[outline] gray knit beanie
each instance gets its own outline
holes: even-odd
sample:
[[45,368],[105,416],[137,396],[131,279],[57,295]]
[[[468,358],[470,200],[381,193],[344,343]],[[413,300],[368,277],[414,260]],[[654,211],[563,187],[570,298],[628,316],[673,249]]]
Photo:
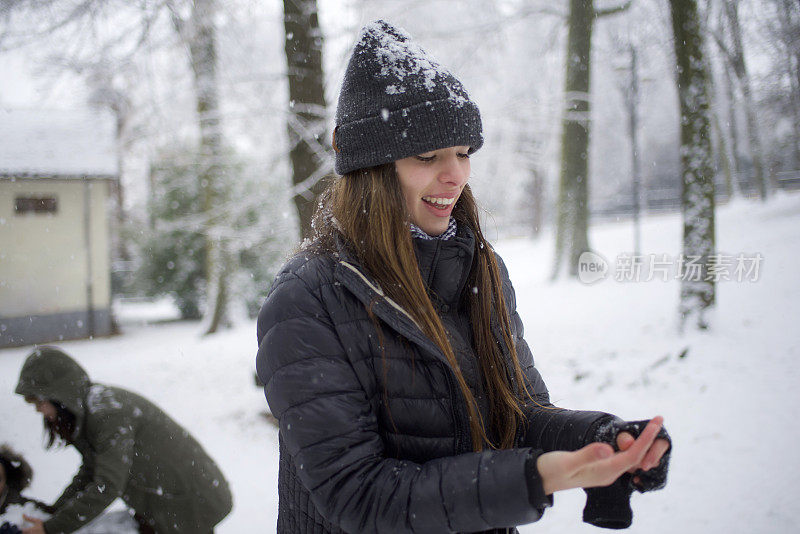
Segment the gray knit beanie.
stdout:
[[336,153],[335,170],[340,175],[359,169],[377,165],[451,146],[469,146],[471,154],[483,145],[481,118],[477,106],[470,98],[460,81],[411,40],[409,33],[382,20],[378,20],[364,27],[352,53],[344,78],[338,103],[333,140],[333,146]]

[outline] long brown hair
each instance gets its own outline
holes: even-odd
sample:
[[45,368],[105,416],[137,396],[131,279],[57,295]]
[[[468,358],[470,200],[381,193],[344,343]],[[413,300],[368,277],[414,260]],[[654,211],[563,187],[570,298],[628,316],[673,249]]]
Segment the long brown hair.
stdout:
[[56,417],[54,421],[50,421],[44,418],[44,427],[48,441],[46,447],[51,448],[55,445],[61,446],[72,443],[77,422],[75,415],[62,404],[51,400],[56,410]]
[[[494,448],[510,448],[514,446],[517,429],[524,419],[523,397],[531,398],[517,357],[511,332],[509,315],[504,302],[499,268],[493,251],[481,232],[476,202],[467,184],[453,210],[453,216],[458,222],[471,228],[475,236],[475,250],[473,264],[467,281],[470,316],[473,334],[473,342],[489,403],[490,427],[499,442],[495,445],[489,438],[476,401],[462,374],[442,323],[429,297],[420,273],[410,233],[404,199],[394,163],[355,171],[334,179],[323,195],[314,218],[315,243],[324,249],[335,250],[335,235],[340,232],[360,262],[388,296],[404,308],[444,354],[454,373],[468,410],[473,450],[480,451],[487,445]],[[492,331],[493,324],[499,328],[505,350],[511,355],[513,378],[509,375],[503,351]],[[512,381],[519,385],[516,392]]]

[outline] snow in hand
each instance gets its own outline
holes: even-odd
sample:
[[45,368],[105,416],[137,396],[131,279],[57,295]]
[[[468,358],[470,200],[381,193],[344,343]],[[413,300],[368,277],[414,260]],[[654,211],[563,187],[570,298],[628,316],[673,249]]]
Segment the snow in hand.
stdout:
[[35,504],[29,502],[22,505],[16,504],[12,504],[8,506],[3,514],[0,514],[0,525],[1,525],[7,522],[11,524],[20,527],[30,526],[31,525],[23,520],[23,515],[34,518],[45,520],[49,518],[49,514],[43,512],[37,508]]
[[[765,204],[737,201],[718,209],[718,250],[727,253],[761,253],[764,259],[757,282],[721,281],[718,286],[718,308],[710,331],[678,335],[675,319],[679,289],[677,281],[618,282],[612,277],[588,286],[576,281],[548,282],[552,240],[506,239],[497,245],[511,273],[526,334],[555,403],[568,407],[611,411],[631,420],[663,414],[674,443],[669,483],[662,492],[633,496],[634,522],[629,532],[655,534],[724,532],[728,534],[800,532],[793,488],[800,475],[800,463],[794,450],[800,441],[800,426],[791,424],[791,416],[798,408],[796,386],[800,381],[800,340],[796,325],[800,312],[800,285],[795,274],[800,260],[800,195],[777,195]],[[274,531],[277,513],[278,432],[261,413],[267,408],[262,392],[254,385],[255,327],[253,323],[203,338],[196,323],[172,323],[156,326],[127,326],[121,337],[61,343],[99,382],[117,384],[138,391],[160,405],[198,438],[227,475],[235,498],[234,511],[215,531],[222,533]],[[12,391],[29,347],[0,350],[0,439],[24,453],[36,473],[26,495],[52,503],[77,469],[79,457],[72,448],[44,451],[40,416]],[[522,527],[523,534],[599,532],[580,520],[585,494],[575,490],[556,494],[555,504],[538,524]],[[679,255],[682,228],[679,214],[644,218],[642,249],[645,253]],[[595,226],[590,239],[597,252],[610,260],[631,249],[632,230],[628,221]]]

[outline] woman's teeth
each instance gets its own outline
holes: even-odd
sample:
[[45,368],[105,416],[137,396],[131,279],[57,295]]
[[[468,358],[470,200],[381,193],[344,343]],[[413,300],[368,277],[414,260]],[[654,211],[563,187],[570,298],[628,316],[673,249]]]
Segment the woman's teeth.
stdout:
[[455,200],[455,198],[431,197],[422,197],[422,200],[438,208],[443,209],[447,207],[452,204]]

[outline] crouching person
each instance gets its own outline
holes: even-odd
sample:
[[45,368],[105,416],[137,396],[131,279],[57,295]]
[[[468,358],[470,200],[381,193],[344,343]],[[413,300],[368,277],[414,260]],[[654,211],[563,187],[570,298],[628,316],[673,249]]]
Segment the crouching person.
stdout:
[[71,533],[92,520],[120,496],[134,512],[142,533],[209,533],[232,509],[232,498],[227,482],[217,465],[190,434],[153,403],[134,393],[121,388],[94,383],[78,363],[56,347],[39,347],[24,362],[16,390],[43,415],[49,448],[60,443],[73,446],[82,455],[82,465],[70,484],[52,506],[52,516],[46,521],[34,520],[34,527],[23,530],[23,534],[43,534]]

